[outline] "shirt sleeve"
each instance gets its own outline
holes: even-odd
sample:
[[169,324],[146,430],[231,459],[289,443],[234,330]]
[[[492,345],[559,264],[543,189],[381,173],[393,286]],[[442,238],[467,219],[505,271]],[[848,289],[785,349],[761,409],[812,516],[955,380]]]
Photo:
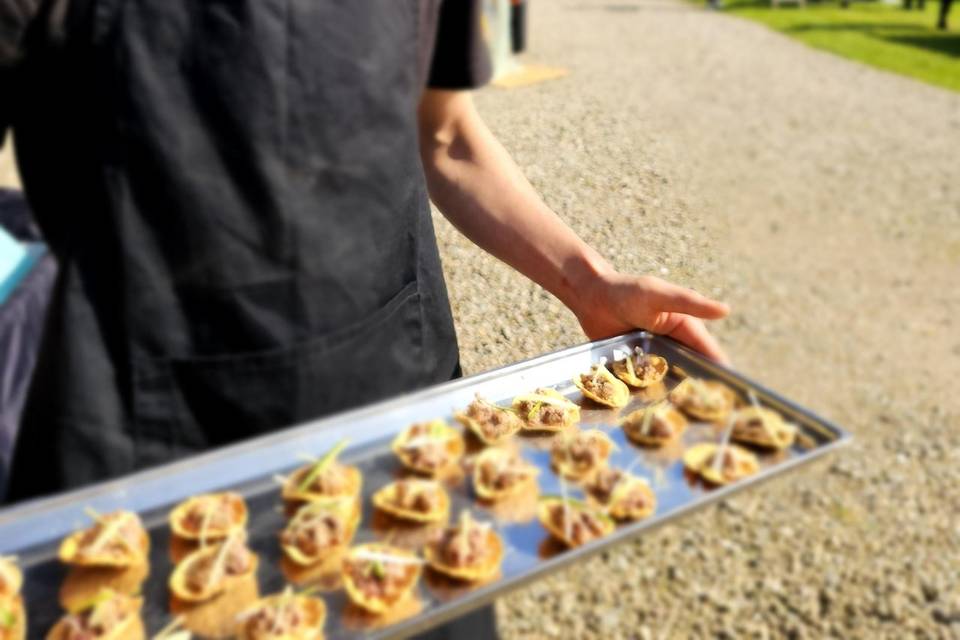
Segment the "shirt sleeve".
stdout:
[[39,0],[0,0],[0,148],[3,147],[6,131],[10,124],[11,110],[14,101],[10,96],[16,90],[13,86],[15,72],[23,56],[23,43],[28,26],[37,13]]
[[489,52],[484,39],[482,25],[482,0],[443,0],[438,18],[434,50],[427,83],[429,87],[437,89],[470,89],[480,87],[488,82],[492,74]]

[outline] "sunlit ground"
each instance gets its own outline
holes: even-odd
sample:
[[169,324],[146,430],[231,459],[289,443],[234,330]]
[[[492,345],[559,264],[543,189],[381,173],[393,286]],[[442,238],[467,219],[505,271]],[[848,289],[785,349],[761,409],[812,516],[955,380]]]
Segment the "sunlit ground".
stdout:
[[901,6],[872,2],[855,2],[847,9],[841,8],[838,2],[821,3],[813,2],[802,8],[795,4],[785,4],[772,9],[769,2],[754,0],[730,0],[725,3],[725,11],[757,21],[815,47],[858,61],[960,92],[960,2],[953,7],[951,29],[943,32],[935,28],[940,2],[927,2],[924,10],[904,10]]

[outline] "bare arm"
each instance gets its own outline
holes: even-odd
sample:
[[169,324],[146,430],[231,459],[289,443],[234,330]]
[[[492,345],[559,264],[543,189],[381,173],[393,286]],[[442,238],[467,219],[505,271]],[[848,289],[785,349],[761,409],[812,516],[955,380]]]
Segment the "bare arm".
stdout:
[[715,359],[726,362],[725,354],[700,320],[722,318],[729,312],[724,304],[651,276],[635,276],[618,273],[600,254],[580,239],[541,199],[477,113],[468,92],[430,90],[424,94],[419,112],[421,154],[431,197],[449,221],[476,244],[544,287],[571,309],[589,338],[605,337],[639,327],[658,333],[670,335]]

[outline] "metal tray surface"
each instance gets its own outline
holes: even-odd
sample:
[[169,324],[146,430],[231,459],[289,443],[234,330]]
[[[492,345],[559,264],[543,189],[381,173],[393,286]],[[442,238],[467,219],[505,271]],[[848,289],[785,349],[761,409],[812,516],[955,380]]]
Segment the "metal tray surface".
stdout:
[[[421,527],[399,527],[372,512],[370,494],[404,473],[388,447],[396,432],[414,422],[442,416],[453,425],[452,411],[466,406],[476,393],[507,406],[515,396],[541,386],[553,387],[583,405],[581,427],[604,429],[619,446],[608,463],[648,478],[657,494],[657,512],[646,520],[622,526],[603,539],[575,549],[564,549],[551,540],[532,512],[516,505],[508,512],[487,509],[475,501],[468,477],[448,483],[452,520],[464,508],[471,508],[478,519],[492,521],[507,549],[499,579],[478,587],[457,585],[426,571],[417,588],[420,612],[386,626],[345,615],[347,601],[342,589],[322,593],[328,606],[327,638],[388,638],[409,636],[461,615],[539,577],[820,456],[850,440],[848,433],[737,373],[714,364],[670,339],[637,332],[574,347],[339,415],[121,479],[0,511],[0,554],[16,553],[24,570],[30,637],[42,637],[62,613],[57,604],[57,591],[66,571],[55,559],[59,539],[76,528],[89,526],[85,506],[105,513],[121,507],[139,512],[151,535],[151,574],[144,586],[144,618],[149,632],[156,632],[170,620],[166,581],[173,567],[169,555],[168,511],[180,500],[199,493],[230,488],[244,495],[250,508],[250,546],[260,557],[258,576],[261,595],[280,591],[284,586],[277,535],[284,525],[278,487],[273,477],[304,464],[297,454],[323,452],[346,436],[351,441],[341,460],[359,466],[364,473],[363,521],[353,543],[384,539],[399,545],[416,545],[427,532]],[[601,359],[617,360],[636,345],[661,356],[690,375],[721,380],[742,394],[751,388],[761,403],[778,411],[800,428],[797,443],[787,452],[760,455],[761,473],[726,487],[709,489],[685,476],[681,458],[684,448],[696,442],[720,440],[722,428],[693,421],[679,444],[660,449],[644,449],[631,444],[617,424],[618,419],[651,399],[635,391],[629,405],[620,411],[606,410],[582,398],[571,379]],[[549,437],[518,435],[523,456],[540,467],[540,495],[560,494],[560,482],[549,466]],[[571,497],[584,497],[578,486],[570,482],[565,487]],[[671,374],[664,391],[679,381]]]

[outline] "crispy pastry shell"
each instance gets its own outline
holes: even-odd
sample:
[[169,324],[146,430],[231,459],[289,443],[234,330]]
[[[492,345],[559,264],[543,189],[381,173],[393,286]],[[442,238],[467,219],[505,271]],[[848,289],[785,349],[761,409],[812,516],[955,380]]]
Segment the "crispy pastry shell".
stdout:
[[130,515],[137,520],[140,529],[136,552],[129,550],[123,555],[115,557],[104,553],[89,557],[80,555],[80,542],[86,532],[86,529],[74,532],[61,542],[58,555],[61,562],[71,565],[93,567],[127,567],[147,561],[147,556],[149,552],[150,542],[149,537],[135,513]]
[[683,455],[684,466],[689,470],[699,475],[705,480],[716,485],[722,485],[732,483],[738,480],[756,473],[759,469],[759,462],[754,454],[740,447],[733,445],[728,445],[737,463],[737,470],[734,477],[727,477],[723,472],[723,468],[718,472],[714,470],[711,459],[718,449],[718,445],[711,443],[703,443],[692,446]]
[[346,592],[351,601],[359,607],[371,613],[378,615],[386,612],[399,602],[405,599],[412,591],[419,580],[423,568],[419,564],[410,565],[416,569],[407,577],[406,582],[394,597],[389,599],[368,597],[359,589],[346,569],[346,565],[351,562],[356,553],[363,550],[380,553],[411,558],[416,558],[415,554],[406,550],[379,543],[369,543],[354,547],[349,550],[344,560],[343,581]]
[[614,447],[614,443],[606,433],[598,429],[589,429],[570,435],[571,439],[576,437],[589,436],[600,443],[601,459],[585,471],[576,469],[572,461],[563,459],[552,451],[551,456],[551,465],[558,474],[568,479],[576,481],[584,480],[593,474],[596,470],[605,466]]
[[462,457],[465,450],[465,445],[462,435],[441,420],[432,421],[441,425],[448,433],[448,438],[444,441],[448,457],[447,463],[440,467],[434,468],[419,466],[414,463],[409,449],[402,446],[414,438],[421,436],[410,436],[411,426],[404,430],[393,440],[391,448],[403,466],[417,473],[427,475],[434,475],[458,461]]
[[[772,410],[761,407],[750,406],[744,408],[737,412],[731,437],[736,441],[761,447],[783,449],[790,447],[796,438],[796,428],[785,422],[780,414]],[[747,426],[751,419],[759,416],[764,426],[761,436]]]
[[[145,630],[140,613],[143,602],[141,597],[132,597],[117,593],[114,597],[122,598],[129,601],[130,610],[123,620],[106,634],[101,636],[96,640],[143,640],[145,636]],[[46,636],[46,640],[61,640],[67,637],[68,629],[64,615],[51,629]]]
[[[619,521],[632,521],[639,520],[649,517],[655,512],[657,504],[656,494],[646,481],[639,477],[628,474],[628,478],[622,481],[627,484],[628,488],[615,488],[613,498],[607,503],[602,505],[611,517]],[[629,507],[621,496],[626,497],[631,491],[642,491],[646,497],[647,506],[641,509]]]
[[573,380],[574,383],[584,396],[599,404],[613,408],[620,408],[624,406],[629,402],[630,396],[629,387],[618,379],[605,367],[598,365],[600,372],[599,376],[608,380],[614,388],[614,393],[612,397],[606,399],[589,390],[583,382],[584,378],[590,379],[593,374],[593,369],[589,372],[576,375]]
[[[231,513],[231,523],[229,527],[220,529],[210,528],[206,531],[206,539],[210,541],[221,540],[237,530],[245,527],[248,519],[248,510],[243,497],[236,493],[226,492],[222,494],[211,494],[211,497],[225,495],[229,497],[228,507]],[[204,498],[204,496],[195,496],[182,502],[170,513],[169,520],[171,531],[178,537],[185,540],[200,540],[200,532],[187,529],[184,525],[185,518],[194,503]]]
[[714,410],[710,410],[695,406],[691,401],[695,396],[697,383],[691,378],[686,378],[677,385],[669,394],[670,401],[686,414],[695,419],[711,422],[720,422],[726,418],[733,407],[735,396],[733,390],[721,382],[713,380],[703,380],[699,382],[708,388],[719,390],[724,397],[723,407]]
[[[567,538],[566,533],[562,528],[555,526],[550,517],[552,507],[563,502],[563,498],[556,496],[545,496],[538,502],[538,518],[543,527],[556,539],[571,548],[578,546],[574,541]],[[569,499],[565,502],[575,510],[584,511],[589,511],[603,523],[604,536],[608,535],[614,531],[616,527],[614,520],[608,516],[591,508],[580,500]]]
[[244,574],[236,575],[226,575],[220,580],[199,593],[193,591],[187,587],[187,578],[189,569],[192,564],[207,557],[218,553],[222,545],[212,545],[198,549],[187,556],[176,566],[167,583],[171,592],[178,600],[187,603],[205,602],[226,591],[230,590],[233,584],[241,582],[247,577],[256,573],[258,564],[258,556],[251,552],[251,566]]
[[22,572],[13,559],[0,557],[0,577],[3,581],[4,587],[0,592],[0,601],[5,596],[7,596],[19,593],[22,586],[23,580]]
[[403,481],[398,481],[389,484],[377,491],[372,497],[372,501],[375,507],[392,516],[399,519],[422,523],[442,521],[448,517],[450,502],[449,496],[439,483],[435,483],[440,496],[437,508],[429,512],[421,512],[403,508],[398,506],[395,501],[398,483]]
[[[323,549],[315,556],[309,556],[294,545],[287,545],[281,544],[281,549],[289,560],[295,564],[304,567],[311,566],[323,561],[335,550],[349,545],[355,534],[361,519],[361,511],[355,504],[351,504],[349,514],[345,516],[346,520],[345,534],[343,543]],[[291,523],[295,521],[300,512],[298,511]],[[308,503],[301,511],[310,507]]]
[[[282,602],[286,599],[291,598],[296,601],[305,619],[305,623],[298,627],[294,634],[274,635],[272,640],[301,640],[307,638],[311,640],[324,640],[323,629],[327,614],[326,605],[323,599],[301,594],[292,595],[280,592],[263,598],[257,601],[248,611],[255,612],[262,608],[272,606],[274,602]],[[254,637],[250,629],[251,618],[247,617],[239,626],[236,637],[240,640],[248,640]]]
[[59,594],[59,600],[62,607],[67,610],[74,610],[79,604],[89,601],[105,588],[113,591],[130,595],[138,594],[150,571],[149,563],[143,562],[127,567],[100,567],[72,566],[61,583]]
[[637,376],[635,370],[631,370],[627,365],[627,359],[632,359],[634,355],[630,355],[626,358],[613,362],[611,366],[613,373],[621,380],[628,385],[637,388],[644,388],[661,381],[667,374],[669,367],[667,360],[663,357],[646,353],[644,357],[650,360],[655,368],[654,374],[643,378]]
[[504,434],[496,438],[490,437],[484,433],[482,424],[478,421],[472,418],[465,412],[455,412],[454,417],[466,428],[473,432],[482,443],[488,446],[495,446],[503,443],[513,436],[523,428],[524,424],[520,417],[508,409],[501,407],[497,408],[507,416],[508,428]]
[[311,471],[315,463],[310,463],[299,468],[292,473],[283,484],[282,491],[282,499],[289,502],[309,502],[319,499],[343,496],[359,496],[362,488],[362,475],[358,468],[353,466],[345,466],[344,470],[348,478],[348,488],[343,492],[336,494],[323,494],[308,490],[302,492],[299,488],[300,483],[304,480],[306,475]]
[[436,571],[455,579],[467,582],[476,582],[485,580],[495,575],[499,570],[504,554],[503,540],[492,528],[487,531],[486,545],[494,550],[488,561],[471,566],[455,566],[443,562],[443,555],[439,547],[439,543],[428,544],[425,548],[424,553],[427,564]]
[[[578,423],[580,419],[580,407],[576,404],[554,389],[544,388],[539,388],[533,393],[520,395],[513,400],[512,406],[523,422],[523,429],[530,431],[547,432],[559,432]],[[538,402],[538,397],[545,398],[548,404],[564,406],[564,419],[559,425],[550,425],[531,420],[529,415],[520,415],[520,406],[527,401]],[[558,402],[549,402],[553,400]]]
[[504,489],[496,489],[482,482],[480,467],[486,460],[497,457],[512,457],[513,453],[500,449],[493,448],[485,450],[476,457],[473,470],[473,484],[477,496],[483,500],[494,501],[505,499],[522,491],[532,482],[534,482],[539,474],[539,470],[536,466],[528,464],[531,474],[529,478]]
[[[631,441],[644,446],[661,446],[679,437],[687,429],[688,421],[682,413],[671,407],[662,407],[648,406],[632,412],[623,420],[622,427],[625,434]],[[649,411],[655,411],[654,416],[662,416],[672,426],[672,435],[668,437],[659,437],[651,433],[643,434],[642,429],[645,414]]]

